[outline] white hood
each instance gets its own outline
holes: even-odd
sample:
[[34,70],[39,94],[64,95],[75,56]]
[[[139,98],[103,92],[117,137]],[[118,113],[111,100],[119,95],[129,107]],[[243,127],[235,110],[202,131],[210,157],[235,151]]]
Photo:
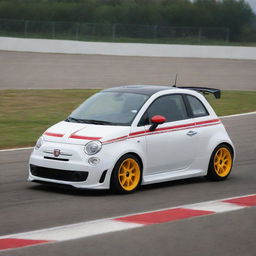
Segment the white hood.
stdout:
[[119,126],[97,125],[92,124],[74,123],[62,121],[54,125],[48,129],[46,131],[43,135],[46,141],[75,144],[83,145],[92,140],[99,140],[104,143],[105,142],[125,136],[129,135],[131,127],[129,126]]

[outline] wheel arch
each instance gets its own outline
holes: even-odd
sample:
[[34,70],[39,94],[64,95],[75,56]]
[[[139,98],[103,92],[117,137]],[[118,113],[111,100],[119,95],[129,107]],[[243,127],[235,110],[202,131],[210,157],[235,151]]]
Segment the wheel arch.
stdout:
[[[125,153],[120,155],[120,156],[115,163],[115,164],[110,174],[110,189],[114,191],[115,192],[123,194],[124,193],[130,193],[135,191],[141,185],[143,176],[143,163],[142,159],[137,153],[133,152],[127,152]],[[117,181],[118,177],[117,178],[118,172],[118,171],[120,164],[125,159],[133,158],[138,164],[140,169],[140,175],[139,180],[136,181],[136,186],[130,190],[125,188]]]
[[221,145],[225,145],[226,146],[231,150],[232,156],[234,159],[235,153],[234,146],[227,142],[223,142],[223,143],[218,144],[215,148]]
[[120,159],[121,158],[126,155],[132,155],[137,158],[140,164],[142,174],[143,172],[144,166],[143,161],[140,155],[134,152],[127,152],[123,154],[116,160],[114,167]]
[[230,143],[226,141],[222,141],[224,142],[220,142],[211,148],[211,153],[208,160],[208,168],[210,163],[210,162],[212,155],[212,154],[216,148],[220,146],[221,145],[223,145],[227,146],[231,151],[233,160],[234,163],[235,155],[235,151],[234,146]]
[[208,159],[208,165],[207,165],[208,167],[211,159],[212,154],[216,148],[220,146],[220,145],[224,145],[231,149],[232,154],[233,162],[235,158],[235,151],[234,146],[229,142],[225,141],[221,141],[215,144],[211,145],[210,149],[211,150],[207,152],[210,152]]
[[209,161],[211,156],[211,155],[216,148],[220,145],[225,145],[231,149],[232,153],[232,157],[235,158],[235,148],[232,142],[223,125],[221,125],[219,130],[216,133],[212,134],[208,142],[207,149],[208,154],[210,154]]
[[132,155],[138,159],[141,169],[141,179],[140,183],[141,183],[143,178],[144,164],[141,156],[137,153],[133,151],[128,151],[130,152],[126,152],[120,155],[115,162],[115,163],[112,169],[111,168],[110,177],[112,177],[114,169],[116,165],[121,158],[126,155]]
[[[217,145],[216,146],[213,150],[208,164],[208,168],[206,176],[208,179],[216,181],[220,181],[225,179],[230,175],[234,161],[234,154],[235,154],[233,145],[230,143],[226,142],[222,142]],[[216,152],[220,149],[222,148],[225,147],[229,149],[231,154],[231,163],[229,171],[226,176],[222,176],[217,173],[216,175],[216,170],[213,171],[214,167],[213,168],[214,163],[214,159]]]

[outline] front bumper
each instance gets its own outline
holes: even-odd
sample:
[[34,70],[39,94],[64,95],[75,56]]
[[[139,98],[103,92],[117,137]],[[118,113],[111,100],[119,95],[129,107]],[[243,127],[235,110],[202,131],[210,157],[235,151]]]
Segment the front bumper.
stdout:
[[[91,156],[86,155],[84,151],[84,147],[80,145],[67,144],[63,143],[46,142],[38,149],[33,151],[30,157],[29,166],[29,175],[28,180],[31,181],[47,182],[61,184],[70,185],[77,188],[94,189],[109,189],[111,172],[115,163],[113,159],[103,150],[92,157],[97,157],[101,160],[97,165],[93,166],[88,163],[88,160]],[[53,154],[55,148],[61,151],[60,155],[56,158]]]

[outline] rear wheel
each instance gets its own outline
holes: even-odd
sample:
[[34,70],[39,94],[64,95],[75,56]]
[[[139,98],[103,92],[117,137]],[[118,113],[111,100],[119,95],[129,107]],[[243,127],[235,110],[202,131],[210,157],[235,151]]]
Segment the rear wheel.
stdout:
[[111,178],[111,190],[118,193],[130,193],[136,190],[140,183],[141,179],[141,167],[140,163],[134,155],[128,154],[120,158],[113,170]]
[[229,175],[231,171],[233,162],[233,154],[230,148],[226,145],[222,144],[217,147],[213,152],[210,161],[208,169],[207,177],[212,180],[215,180],[220,181],[226,179]]

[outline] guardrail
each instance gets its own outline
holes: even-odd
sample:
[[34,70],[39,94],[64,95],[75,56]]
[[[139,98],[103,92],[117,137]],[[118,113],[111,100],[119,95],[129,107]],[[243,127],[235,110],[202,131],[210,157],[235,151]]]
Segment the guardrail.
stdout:
[[21,20],[0,19],[0,36],[34,38],[57,39],[85,41],[110,42],[132,42],[143,43],[184,44],[224,44],[229,42],[230,32],[228,28],[198,27],[179,27],[167,26],[149,25],[127,24],[110,24],[88,23],[66,22],[43,21]]

